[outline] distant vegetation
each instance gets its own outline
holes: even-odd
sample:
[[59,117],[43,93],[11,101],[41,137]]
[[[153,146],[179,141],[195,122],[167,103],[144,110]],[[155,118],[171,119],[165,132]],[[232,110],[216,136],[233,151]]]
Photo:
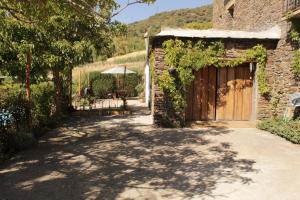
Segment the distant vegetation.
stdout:
[[145,49],[144,39],[143,38],[144,34],[148,31],[153,35],[159,33],[162,27],[179,28],[204,29],[212,28],[212,5],[191,9],[181,9],[173,11],[160,13],[153,16],[145,20],[140,21],[128,25],[128,32],[127,36],[119,37],[114,40],[115,46],[115,55],[122,55],[141,50]]
[[151,28],[151,33],[154,34],[160,32],[161,27],[173,27],[171,28],[180,27],[185,27],[185,25],[190,23],[197,22],[197,23],[210,22],[212,21],[212,6],[205,6],[201,7],[192,9],[181,9],[173,11],[160,13],[153,16],[148,19],[137,22],[129,25],[128,30],[129,35],[132,36],[142,37],[147,31],[150,26]]
[[198,30],[209,29],[213,27],[213,26],[212,22],[201,22],[203,23],[195,22],[191,22],[193,23],[189,23],[184,26],[184,28],[193,29],[200,29]]

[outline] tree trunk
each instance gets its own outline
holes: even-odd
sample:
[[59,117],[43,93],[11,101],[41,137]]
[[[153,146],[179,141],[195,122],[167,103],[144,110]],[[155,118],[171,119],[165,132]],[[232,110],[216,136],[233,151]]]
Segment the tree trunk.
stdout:
[[53,78],[55,94],[55,115],[61,115],[62,113],[62,83],[60,75],[60,71],[57,69],[53,69]]
[[32,56],[31,52],[28,52],[26,56],[27,58],[26,67],[25,71],[26,75],[25,85],[26,95],[27,102],[26,109],[27,125],[30,132],[32,128],[32,124],[31,107],[31,97],[30,80],[31,70],[32,60]]
[[68,79],[69,91],[68,102],[68,106],[69,110],[72,110],[72,68],[71,66],[68,72]]

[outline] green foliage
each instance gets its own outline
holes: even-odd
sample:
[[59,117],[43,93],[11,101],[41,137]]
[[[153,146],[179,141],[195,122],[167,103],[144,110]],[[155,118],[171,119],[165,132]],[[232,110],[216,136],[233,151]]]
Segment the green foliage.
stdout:
[[[8,85],[4,85],[0,87],[0,109],[6,108],[5,109],[12,114],[13,120],[13,124],[4,132],[0,133],[0,153],[13,153],[20,150],[27,148],[31,146],[36,142],[32,134],[28,133],[24,133],[26,130],[26,124],[27,118],[25,113],[27,102],[25,98],[25,94],[22,85],[16,84],[10,84]],[[33,100],[31,105],[33,116],[32,114],[34,129],[39,130],[47,126],[50,121],[52,121],[51,114],[51,109],[53,106],[52,100],[53,98],[53,87],[47,83],[40,83],[42,84],[32,86],[32,94]]]
[[142,38],[147,31],[151,31],[151,34],[155,34],[159,32],[162,27],[182,28],[186,26],[186,24],[193,23],[193,22],[200,23],[208,23],[212,21],[212,6],[210,5],[208,6],[203,6],[198,8],[188,9],[181,9],[173,11],[165,12],[157,14],[153,16],[148,19],[133,23],[128,26],[128,35]]
[[0,88],[0,109],[4,109],[9,111],[12,115],[14,120],[14,124],[17,130],[18,129],[23,128],[25,127],[25,123],[27,119],[26,116],[26,108],[27,102],[25,98],[25,94],[23,89],[22,89],[21,85],[15,84],[13,85],[5,85]]
[[300,74],[300,50],[298,49],[299,50],[295,50],[294,53],[294,58],[292,64],[293,69],[296,74]]
[[54,97],[53,99],[54,93],[54,89],[53,84],[49,83],[41,83],[36,85],[32,85],[32,109],[33,127],[36,128],[42,127],[47,125],[51,119],[51,117],[54,105]]
[[135,90],[139,96],[140,96],[144,94],[145,87],[144,83],[139,83],[135,88]]
[[[101,74],[101,72],[92,72],[88,75],[87,73],[86,75],[82,77],[82,85],[81,83],[82,89],[86,87],[91,87],[92,89],[92,94],[94,97],[101,98],[107,98],[109,93],[110,94],[111,94],[115,92],[118,88],[117,84],[121,85],[118,87],[122,87],[123,77],[123,75],[119,75],[119,76],[118,80],[115,75],[105,74]],[[127,95],[131,97],[134,97],[138,95],[137,87],[141,82],[142,80],[141,75],[137,74],[127,74],[126,76],[125,89]],[[116,83],[119,79],[120,83]],[[119,88],[120,91],[124,88]],[[76,90],[78,91],[78,87]]]
[[[259,91],[263,94],[269,93],[269,88],[266,81],[265,69],[267,57],[267,51],[262,45],[258,45],[247,51],[245,53],[242,57],[229,60],[225,58],[225,53],[224,44],[221,42],[211,42],[209,43],[202,41],[193,44],[191,41],[184,42],[177,39],[175,40],[169,40],[163,43],[163,47],[165,51],[165,61],[168,67],[159,75],[155,78],[159,87],[171,98],[173,106],[177,112],[183,112],[186,106],[186,97],[187,89],[194,79],[193,71],[197,71],[209,66],[222,67],[236,67],[243,63],[256,61],[259,65],[259,69],[257,73],[259,87]],[[170,71],[175,71],[175,73],[170,73]]]
[[288,120],[281,118],[277,118],[275,119],[271,119],[263,121],[258,124],[258,128],[272,133],[282,137],[294,143],[299,144],[300,144],[300,120]]
[[145,42],[142,37],[126,36],[120,36],[115,38],[114,39],[115,52],[114,54],[115,56],[124,55],[129,53],[138,51],[146,49],[145,48]]
[[[116,81],[115,76],[98,73],[97,76],[93,76],[91,80],[91,85],[93,93],[94,96],[98,98],[107,98],[108,96],[108,94],[112,94],[116,89]],[[96,75],[96,73],[92,73],[95,75]]]
[[138,74],[129,74],[125,76],[127,77],[126,78],[125,87],[126,95],[130,97],[134,97],[138,96],[139,92],[137,91],[137,87],[142,81],[142,76]]
[[173,11],[160,13],[153,16],[148,19],[133,23],[128,25],[127,30],[123,30],[123,35],[119,36],[114,39],[115,55],[124,55],[128,53],[138,51],[146,49],[145,48],[144,34],[148,31],[152,35],[157,34],[163,27],[182,28],[203,29],[207,29],[212,27],[212,5],[197,8],[189,9],[181,9]]
[[200,30],[209,29],[213,28],[213,23],[211,22],[192,22],[187,24],[183,27],[185,28],[192,29],[196,29]]
[[289,36],[291,40],[294,44],[294,49],[295,49],[293,53],[292,68],[294,72],[296,75],[300,75],[300,48],[299,50],[300,44],[300,23],[297,21],[290,18],[287,18],[291,21],[292,25],[292,28]]
[[[43,126],[47,126],[47,125],[50,120],[52,116],[53,104],[53,95],[54,91],[53,84],[49,83],[42,83],[36,84],[31,86],[32,92],[32,101],[31,105],[32,109],[32,113],[33,127],[35,128],[39,128]],[[26,110],[27,102],[25,98],[25,92],[23,86],[16,84],[11,85],[5,85],[0,88],[0,109],[5,109],[9,111],[13,116],[14,122],[15,127],[18,131],[26,126]]]

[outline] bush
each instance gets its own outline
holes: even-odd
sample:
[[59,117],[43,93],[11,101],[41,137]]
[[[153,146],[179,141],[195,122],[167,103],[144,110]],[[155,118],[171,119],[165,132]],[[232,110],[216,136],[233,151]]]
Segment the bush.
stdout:
[[[8,154],[16,152],[20,150],[25,149],[33,145],[36,141],[32,133],[26,133],[27,124],[27,120],[26,111],[28,105],[27,101],[25,97],[25,91],[20,85],[16,84],[8,84],[10,85],[1,86],[0,89],[0,132],[0,154]],[[52,115],[53,101],[54,90],[52,85],[48,83],[39,83],[41,84],[32,85],[32,101],[31,108],[33,131],[38,130],[40,131],[42,127],[43,128],[53,123]]]
[[[90,86],[92,89],[92,95],[98,98],[107,98],[109,94],[114,93],[117,89],[117,79],[115,75],[107,74],[101,74],[101,72],[91,72],[89,76],[89,79],[90,83],[88,85],[87,80],[87,76],[83,76],[82,85],[84,87]],[[141,75],[137,74],[129,74],[127,75],[126,76],[126,81],[125,88],[127,96],[132,97],[136,96],[140,93],[137,91],[137,87],[141,82]],[[123,79],[123,75],[119,75],[119,79],[122,84]],[[123,88],[118,88],[121,89]]]
[[139,85],[140,82],[141,84],[141,79],[142,79],[140,75],[136,74],[128,74],[127,76],[126,74],[126,79],[125,86],[126,94],[130,97],[135,97],[139,95],[137,94],[139,94],[137,90],[136,90],[138,85]]
[[34,85],[32,87],[32,113],[33,127],[39,127],[47,125],[50,119],[52,114],[52,110],[54,106],[54,89],[53,84],[47,83],[40,83],[42,84]]
[[26,108],[27,102],[25,98],[25,91],[17,84],[13,85],[10,85],[3,87],[0,88],[0,108],[3,109],[7,110],[8,112],[12,114],[13,120],[14,125],[16,129],[24,128],[27,121],[26,114]]
[[94,96],[98,98],[107,98],[108,96],[108,94],[113,93],[116,89],[116,78],[112,75],[110,75],[102,74],[101,73],[96,76],[95,74],[90,77],[92,77],[91,82],[91,86],[93,93]]
[[281,118],[277,118],[275,119],[271,119],[260,122],[257,127],[260,129],[267,131],[282,137],[294,143],[299,144],[300,144],[300,120],[288,120]]

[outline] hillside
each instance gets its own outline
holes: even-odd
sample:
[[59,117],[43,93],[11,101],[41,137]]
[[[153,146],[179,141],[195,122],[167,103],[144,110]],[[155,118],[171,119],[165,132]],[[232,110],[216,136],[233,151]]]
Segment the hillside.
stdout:
[[129,36],[143,36],[149,27],[151,27],[151,33],[155,34],[159,32],[162,26],[163,27],[170,27],[174,28],[179,27],[185,27],[187,24],[195,22],[200,23],[204,23],[211,22],[212,20],[212,14],[213,10],[211,5],[207,5],[209,6],[198,7],[200,8],[186,9],[181,9],[157,14],[145,20],[133,23],[128,25],[128,32]]
[[150,27],[150,32],[152,35],[160,32],[161,28],[165,27],[176,28],[183,28],[206,29],[212,27],[212,5],[202,7],[190,9],[181,9],[157,14],[145,20],[133,23],[128,25],[128,32],[127,36],[119,37],[114,39],[115,49],[115,56],[128,54],[129,53],[145,49],[145,46],[143,38],[144,35]]
[[128,54],[121,56],[119,56],[113,57],[105,61],[101,61],[83,65],[77,67],[73,69],[73,78],[76,82],[79,76],[79,73],[86,74],[92,72],[96,72],[96,71],[100,72],[116,66],[126,66],[131,70],[135,71],[140,74],[142,74],[145,63],[146,56],[146,52],[144,49],[143,51],[139,51]]

